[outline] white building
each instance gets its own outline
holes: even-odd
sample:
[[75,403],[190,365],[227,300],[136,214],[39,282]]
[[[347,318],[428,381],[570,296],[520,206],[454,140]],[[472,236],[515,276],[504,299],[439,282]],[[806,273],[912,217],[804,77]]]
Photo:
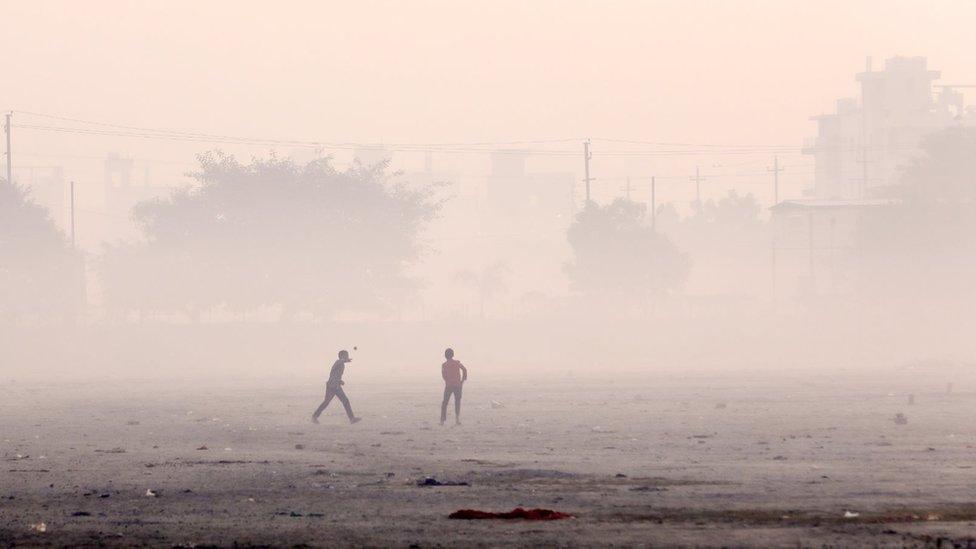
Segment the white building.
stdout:
[[855,75],[862,91],[859,98],[845,98],[837,100],[836,112],[812,117],[818,123],[818,136],[804,146],[804,153],[813,155],[815,160],[815,178],[814,195],[821,199],[847,199],[868,198],[877,194],[877,189],[894,183],[899,169],[917,153],[920,142],[926,135],[943,128],[958,124],[968,125],[976,123],[976,109],[964,107],[962,94],[953,86],[935,86],[934,81],[940,78],[940,71],[929,70],[925,57],[895,57],[887,60],[883,71],[874,71],[869,58],[865,71]]

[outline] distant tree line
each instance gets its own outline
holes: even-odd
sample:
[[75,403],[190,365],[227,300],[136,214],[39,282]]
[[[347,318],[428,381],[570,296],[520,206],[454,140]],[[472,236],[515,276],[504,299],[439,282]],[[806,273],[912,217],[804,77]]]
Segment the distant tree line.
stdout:
[[52,220],[47,210],[30,199],[28,189],[11,182],[0,180],[0,321],[36,323],[54,320],[73,321],[77,313],[82,310],[85,293],[84,265],[82,256],[74,250]]
[[420,230],[433,218],[438,208],[430,186],[414,190],[390,181],[383,166],[357,166],[338,172],[327,158],[303,164],[273,156],[245,164],[219,151],[199,155],[200,170],[193,174],[199,185],[174,192],[168,199],[140,203],[133,212],[145,242],[116,244],[106,249],[100,269],[106,306],[112,311],[181,313],[193,318],[216,308],[238,313],[274,307],[285,320],[303,314],[322,319],[344,311],[383,313],[394,310],[417,289],[418,282],[407,275],[407,268],[421,256]]

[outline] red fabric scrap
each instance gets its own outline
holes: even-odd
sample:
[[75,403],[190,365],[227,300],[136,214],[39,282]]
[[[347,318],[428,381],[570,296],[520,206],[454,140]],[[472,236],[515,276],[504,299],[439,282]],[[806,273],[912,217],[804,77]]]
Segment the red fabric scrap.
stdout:
[[547,509],[529,509],[517,508],[509,512],[500,513],[483,511],[471,509],[462,509],[450,514],[448,518],[453,519],[470,520],[493,519],[511,519],[534,520],[557,520],[561,519],[572,518],[573,516],[569,514]]

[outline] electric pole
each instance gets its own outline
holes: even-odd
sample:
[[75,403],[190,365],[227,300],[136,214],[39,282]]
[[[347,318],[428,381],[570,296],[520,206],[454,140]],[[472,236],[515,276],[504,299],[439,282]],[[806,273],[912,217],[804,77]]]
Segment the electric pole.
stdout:
[[12,171],[11,148],[11,126],[12,110],[6,114],[5,125],[6,140],[7,180],[8,184],[12,184]]
[[774,167],[770,169],[768,168],[766,169],[774,174],[774,201],[773,206],[779,204],[778,192],[779,190],[779,173],[785,169],[779,166],[778,160],[778,156],[774,156]]
[[585,184],[586,208],[588,208],[591,200],[591,193],[590,160],[592,156],[589,148],[590,146],[590,140],[588,139],[583,143],[584,149]]
[[656,230],[656,185],[655,178],[653,175],[651,178],[651,210],[652,230]]
[[690,180],[695,182],[696,186],[696,202],[701,205],[700,183],[707,179],[700,176],[700,170],[698,166],[696,166],[696,175],[690,178]]
[[70,181],[70,231],[72,248],[75,249],[75,202],[74,181]]

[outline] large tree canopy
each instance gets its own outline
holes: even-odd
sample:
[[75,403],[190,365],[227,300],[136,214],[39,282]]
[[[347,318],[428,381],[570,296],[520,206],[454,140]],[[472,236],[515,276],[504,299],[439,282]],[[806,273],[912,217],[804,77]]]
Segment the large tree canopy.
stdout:
[[221,306],[236,312],[279,306],[287,316],[303,312],[322,317],[341,311],[379,311],[391,308],[413,291],[415,284],[406,274],[406,268],[422,254],[419,232],[437,211],[431,188],[411,189],[391,181],[382,165],[371,167],[357,166],[338,172],[326,158],[303,164],[275,157],[244,164],[221,152],[210,152],[199,156],[198,186],[180,190],[167,199],[139,204],[133,211],[147,242],[115,246],[107,251],[102,272],[108,303],[116,308],[196,313]]
[[68,317],[76,313],[84,294],[83,269],[80,255],[73,251],[45,208],[31,201],[27,190],[19,185],[0,180],[0,317],[6,318],[38,320]]
[[568,231],[568,239],[574,254],[574,259],[566,265],[566,271],[575,290],[585,295],[618,304],[621,300],[643,305],[651,298],[676,291],[682,286],[688,275],[690,267],[690,260],[675,247],[667,237],[651,228],[646,219],[644,206],[625,199],[619,199],[605,207],[590,203],[576,218]]
[[920,153],[914,161],[902,168],[897,186],[891,189],[891,194],[901,200],[898,204],[872,212],[865,220],[862,229],[865,273],[862,279],[864,290],[892,297],[919,298],[947,298],[953,301],[971,303],[976,299],[972,281],[976,273],[976,128],[954,127],[934,133],[923,141]]

